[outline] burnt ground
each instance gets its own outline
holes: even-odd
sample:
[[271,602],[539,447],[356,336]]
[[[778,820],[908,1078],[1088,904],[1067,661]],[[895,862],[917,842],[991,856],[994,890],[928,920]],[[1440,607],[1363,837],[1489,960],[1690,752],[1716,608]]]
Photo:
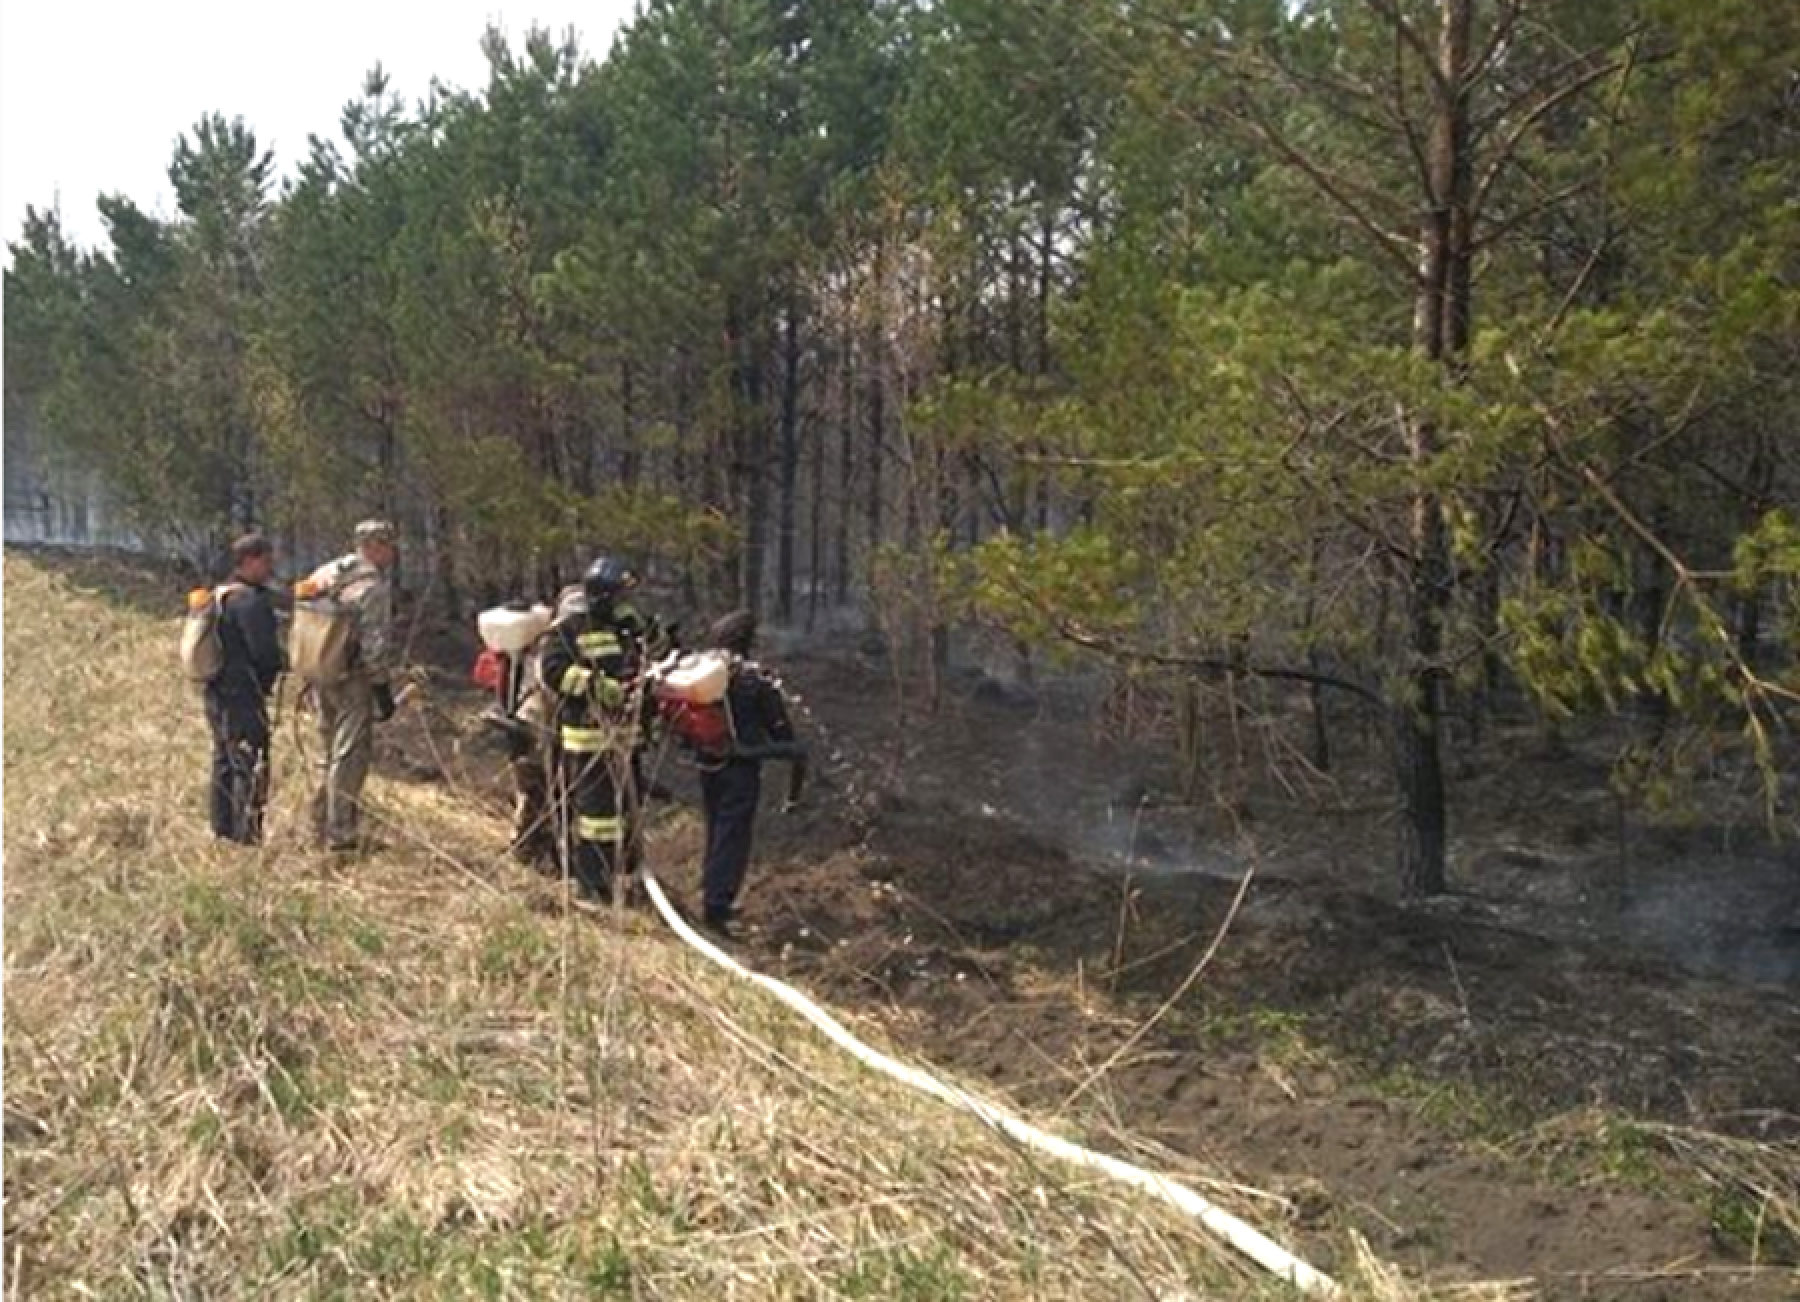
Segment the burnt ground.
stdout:
[[[1353,720],[1337,729],[1337,776],[1316,775],[1298,760],[1306,732],[1292,703],[1273,702],[1280,727],[1258,731],[1209,716],[1199,790],[1183,794],[1163,746],[1120,740],[1120,717],[1148,707],[1076,692],[1027,694],[981,678],[955,683],[932,715],[875,660],[847,648],[781,659],[825,765],[807,807],[786,819],[767,807],[745,906],[745,958],[868,1020],[912,1053],[1063,1118],[1116,1151],[1132,1146],[1175,1171],[1189,1155],[1288,1199],[1291,1236],[1329,1267],[1329,1231],[1353,1226],[1380,1255],[1435,1279],[1535,1277],[1545,1297],[1772,1298],[1795,1295],[1800,1246],[1722,1166],[1697,1164],[1686,1126],[1736,1137],[1766,1157],[1762,1190],[1800,1202],[1800,854],[1739,814],[1742,778],[1725,772],[1695,802],[1709,814],[1666,825],[1620,813],[1607,793],[1605,756],[1552,745],[1521,724],[1457,752],[1452,896],[1422,907],[1400,904],[1387,888],[1393,833],[1385,785]],[[427,695],[381,732],[381,767],[397,778],[444,782],[499,805],[499,761],[463,682],[467,636],[445,629],[422,639],[436,663]],[[178,614],[180,589],[91,559],[69,558],[71,578]],[[653,852],[675,887],[692,891],[698,832],[693,817],[662,817]],[[691,778],[671,769],[678,800],[694,805]]]
[[[773,808],[782,775],[773,769],[744,911],[746,959],[881,1027],[909,1052],[1065,1119],[1115,1149],[1136,1145],[1175,1170],[1187,1154],[1288,1199],[1292,1236],[1328,1266],[1332,1231],[1353,1226],[1380,1255],[1438,1280],[1536,1278],[1541,1296],[1693,1299],[1793,1297],[1800,1244],[1761,1210],[1762,1198],[1682,1145],[1689,1127],[1758,1144],[1777,1174],[1760,1187],[1794,1203],[1800,1186],[1800,861],[1732,802],[1741,782],[1728,773],[1696,796],[1714,820],[1619,819],[1604,761],[1514,725],[1459,753],[1452,895],[1425,905],[1403,905],[1387,887],[1394,835],[1384,784],[1352,720],[1338,739],[1339,777],[1311,773],[1299,759],[1297,710],[1267,733],[1211,717],[1201,790],[1183,797],[1165,747],[1119,739],[1118,712],[1083,692],[1029,694],[974,676],[953,686],[933,715],[874,658],[843,648],[781,659],[824,770],[804,809],[784,818]],[[500,803],[497,764],[452,669],[437,676],[430,702],[384,733],[385,766],[415,780],[451,779]],[[652,853],[679,894],[697,887],[697,820],[662,814]],[[664,772],[680,805],[697,806],[691,777],[672,762]]]
[[[1114,1130],[1208,1160],[1291,1199],[1299,1236],[1349,1223],[1383,1255],[1439,1277],[1538,1278],[1548,1296],[1692,1297],[1791,1296],[1792,1272],[1743,1276],[1753,1253],[1796,1261],[1794,1241],[1747,1230],[1744,1195],[1670,1159],[1663,1126],[1696,1127],[1774,1144],[1800,1136],[1800,859],[1750,825],[1625,826],[1623,859],[1603,762],[1544,745],[1524,728],[1495,733],[1459,774],[1456,894],[1426,906],[1404,906],[1383,890],[1393,841],[1378,774],[1330,782],[1290,760],[1280,781],[1261,763],[1287,743],[1250,737],[1243,770],[1209,774],[1201,797],[1182,801],[1156,749],[1110,739],[1108,716],[1075,700],[1050,705],[983,681],[896,727],[900,696],[876,663],[847,655],[789,658],[785,670],[829,756],[824,787],[799,815],[766,814],[746,908],[748,956],[850,1010],[875,1017],[911,1051],[1097,1130]],[[664,863],[692,864],[697,837],[690,821],[666,843]],[[1211,736],[1229,752],[1229,725],[1214,719]],[[1786,1198],[1800,1193],[1800,1171],[1787,1167]],[[1233,914],[1244,868],[1255,871]],[[1223,927],[1211,960],[1188,980]]]

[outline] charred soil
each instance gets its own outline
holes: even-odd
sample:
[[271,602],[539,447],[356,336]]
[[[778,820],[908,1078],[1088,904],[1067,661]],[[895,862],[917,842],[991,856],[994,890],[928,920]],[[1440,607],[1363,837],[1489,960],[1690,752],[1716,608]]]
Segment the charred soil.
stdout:
[[[1153,804],[1158,780],[1155,757],[1097,736],[1091,714],[1033,707],[993,692],[949,696],[934,715],[897,725],[891,685],[871,665],[842,657],[793,660],[789,676],[830,759],[811,807],[786,819],[767,811],[745,910],[750,958],[873,1019],[914,1052],[1122,1144],[1147,1144],[1178,1167],[1182,1153],[1215,1161],[1288,1198],[1298,1234],[1351,1223],[1384,1255],[1440,1278],[1535,1278],[1545,1295],[1695,1298],[1792,1295],[1796,1243],[1769,1209],[1800,1194],[1800,999],[1792,985],[1738,982],[1678,965],[1653,945],[1631,946],[1565,906],[1590,888],[1576,880],[1516,891],[1498,879],[1430,905],[1401,904],[1344,862],[1380,853],[1381,823],[1364,792],[1322,801],[1269,784],[1238,791],[1230,812],[1185,845],[1195,871],[1172,871],[1178,835],[1139,813],[1134,836],[1157,841],[1156,857],[1107,852],[1093,824],[1118,823],[1119,791]],[[1688,1127],[1726,1134],[1775,1156],[1776,1186],[1761,1193],[1677,1159]],[[1473,822],[1474,865],[1521,851],[1512,808]],[[690,890],[698,839],[692,820],[676,820],[658,856]],[[1577,815],[1567,799],[1538,806],[1541,827]],[[1555,774],[1525,769],[1510,782],[1555,785]],[[1594,918],[1606,916],[1604,882],[1592,888]],[[1747,936],[1770,921],[1767,912],[1742,923]]]

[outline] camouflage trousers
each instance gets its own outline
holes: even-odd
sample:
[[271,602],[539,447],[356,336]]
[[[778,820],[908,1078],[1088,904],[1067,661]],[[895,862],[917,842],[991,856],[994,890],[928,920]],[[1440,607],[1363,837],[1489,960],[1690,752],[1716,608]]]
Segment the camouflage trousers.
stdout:
[[354,849],[360,835],[363,792],[372,762],[374,734],[374,694],[370,679],[355,673],[338,684],[314,689],[318,710],[321,753],[318,763],[320,779],[311,810],[316,834],[325,845],[334,850]]

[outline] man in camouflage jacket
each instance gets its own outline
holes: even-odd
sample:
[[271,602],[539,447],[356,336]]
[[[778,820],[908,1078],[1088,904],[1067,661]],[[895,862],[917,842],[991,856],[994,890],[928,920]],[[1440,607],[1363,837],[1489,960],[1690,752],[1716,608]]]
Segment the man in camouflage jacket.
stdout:
[[395,637],[391,572],[398,559],[397,533],[388,521],[367,520],[355,527],[355,550],[317,569],[309,579],[312,586],[354,611],[356,633],[354,657],[349,673],[338,683],[317,688],[322,779],[313,803],[314,826],[322,841],[333,851],[346,852],[358,848],[362,797],[373,753],[373,724],[391,719],[396,706],[390,679],[398,667],[399,651]]

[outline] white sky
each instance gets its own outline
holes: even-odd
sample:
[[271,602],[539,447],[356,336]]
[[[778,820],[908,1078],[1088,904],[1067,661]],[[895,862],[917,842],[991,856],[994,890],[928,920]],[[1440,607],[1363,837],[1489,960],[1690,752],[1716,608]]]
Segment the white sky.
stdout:
[[516,48],[533,22],[559,35],[573,26],[586,53],[603,56],[618,26],[635,8],[633,0],[301,0],[227,3],[218,0],[0,0],[0,241],[19,238],[26,206],[60,207],[65,227],[79,245],[101,246],[106,234],[93,204],[100,193],[122,192],[160,216],[174,212],[166,171],[176,138],[209,111],[244,117],[285,178],[304,155],[309,133],[336,138],[341,107],[358,95],[365,73],[379,60],[396,90],[409,101],[423,97],[432,77],[462,88],[480,88],[487,78],[479,40],[490,20],[504,28]]

